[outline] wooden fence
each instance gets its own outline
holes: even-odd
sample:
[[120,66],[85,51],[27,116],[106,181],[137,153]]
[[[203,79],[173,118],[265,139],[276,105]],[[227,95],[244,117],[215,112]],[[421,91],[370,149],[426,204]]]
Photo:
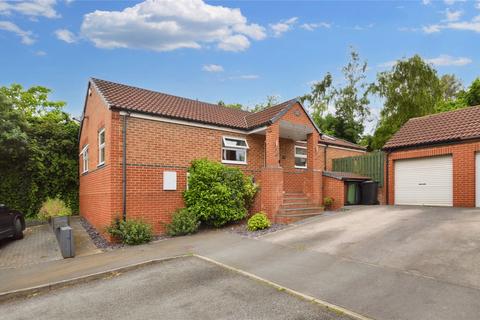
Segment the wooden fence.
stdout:
[[375,181],[378,182],[380,187],[383,186],[384,178],[384,173],[385,155],[382,151],[377,151],[360,156],[356,156],[344,158],[334,159],[333,162],[333,171],[346,172],[350,172],[370,177]]

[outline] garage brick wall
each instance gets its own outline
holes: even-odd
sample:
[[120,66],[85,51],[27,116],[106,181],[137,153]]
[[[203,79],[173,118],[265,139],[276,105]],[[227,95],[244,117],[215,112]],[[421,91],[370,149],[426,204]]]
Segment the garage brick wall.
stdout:
[[394,193],[394,169],[396,160],[438,156],[445,155],[452,155],[453,167],[453,206],[458,207],[475,207],[475,155],[480,149],[480,141],[468,142],[453,144],[394,151],[389,154],[388,165],[388,204],[395,204]]

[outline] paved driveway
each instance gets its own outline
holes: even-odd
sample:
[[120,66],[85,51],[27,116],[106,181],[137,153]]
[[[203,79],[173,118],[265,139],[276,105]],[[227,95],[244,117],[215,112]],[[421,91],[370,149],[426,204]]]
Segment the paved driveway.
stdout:
[[401,206],[397,207],[381,206],[359,206],[345,212],[313,219],[296,227],[282,231],[263,237],[264,240],[300,249],[311,250],[373,265],[400,270],[474,288],[480,289],[480,209],[474,209]]
[[62,257],[56,240],[48,225],[38,225],[40,226],[29,227],[24,232],[24,238],[20,240],[6,239],[0,240],[0,269],[21,267],[43,262],[62,259]]

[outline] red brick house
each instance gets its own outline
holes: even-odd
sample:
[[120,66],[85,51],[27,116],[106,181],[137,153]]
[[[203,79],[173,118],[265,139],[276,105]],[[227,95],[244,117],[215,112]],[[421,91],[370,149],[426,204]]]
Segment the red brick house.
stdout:
[[156,233],[162,233],[175,210],[183,206],[182,194],[187,184],[187,170],[191,161],[198,158],[206,158],[239,168],[247,174],[252,175],[261,188],[254,205],[254,211],[264,210],[273,220],[287,222],[293,217],[316,214],[321,210],[323,192],[322,171],[331,169],[331,159],[365,153],[364,148],[346,141],[321,134],[299,101],[295,99],[287,101],[255,113],[225,107],[97,79],[91,79],[88,85],[79,140],[80,174],[80,214],[100,231],[118,217],[141,218],[152,224]]
[[478,106],[411,119],[385,144],[384,149],[387,153],[386,170],[386,180],[388,203],[403,205],[427,205],[465,207],[480,207],[480,106]]

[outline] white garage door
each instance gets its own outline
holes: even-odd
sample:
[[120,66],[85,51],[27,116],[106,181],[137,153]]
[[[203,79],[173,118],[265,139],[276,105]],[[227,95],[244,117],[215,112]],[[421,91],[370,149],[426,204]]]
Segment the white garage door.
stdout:
[[476,207],[480,207],[480,153],[477,153],[476,156]]
[[452,160],[452,156],[443,156],[441,157],[434,157],[403,160],[397,160],[394,164],[395,175],[394,180],[395,182],[394,193],[395,204],[402,205],[421,205],[444,206],[453,206],[453,187]]

